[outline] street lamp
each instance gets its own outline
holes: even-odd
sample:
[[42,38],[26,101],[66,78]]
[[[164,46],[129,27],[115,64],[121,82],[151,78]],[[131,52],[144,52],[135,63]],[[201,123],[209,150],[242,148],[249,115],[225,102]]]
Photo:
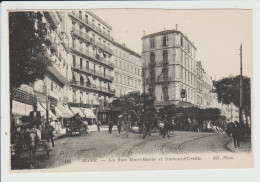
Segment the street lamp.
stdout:
[[144,124],[146,120],[146,110],[145,105],[146,101],[145,86],[146,82],[145,77],[145,68],[142,68],[142,72],[143,82],[143,90],[144,98],[143,103],[144,117],[144,122],[143,120]]

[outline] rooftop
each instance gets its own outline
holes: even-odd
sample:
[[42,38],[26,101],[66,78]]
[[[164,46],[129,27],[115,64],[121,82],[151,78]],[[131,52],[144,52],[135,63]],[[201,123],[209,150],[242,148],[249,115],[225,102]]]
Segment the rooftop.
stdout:
[[125,44],[121,44],[115,41],[113,41],[114,44],[119,47],[126,50],[127,51],[140,58],[141,58],[141,55],[134,51],[128,48],[127,48]]
[[187,41],[191,44],[192,47],[193,45],[194,49],[198,50],[197,49],[193,43],[189,40],[187,36],[186,36],[180,31],[173,29],[171,30],[166,30],[158,32],[157,32],[143,36],[141,39],[143,39],[153,37],[155,36],[168,34],[173,33],[178,33],[182,35],[182,38],[183,36],[186,40]]
[[85,11],[96,19],[107,27],[112,31],[112,26],[107,23],[99,17],[94,13],[90,11]]

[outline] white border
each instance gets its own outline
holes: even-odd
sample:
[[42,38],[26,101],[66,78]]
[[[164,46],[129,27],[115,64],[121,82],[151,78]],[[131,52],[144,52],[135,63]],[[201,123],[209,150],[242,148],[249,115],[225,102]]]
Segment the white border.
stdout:
[[[75,181],[122,181],[126,182],[131,181],[166,181],[199,182],[208,181],[212,182],[227,181],[245,182],[246,181],[255,182],[260,180],[259,160],[260,146],[255,144],[259,143],[259,132],[260,112],[257,112],[257,106],[259,103],[260,84],[257,83],[260,75],[260,71],[256,70],[260,67],[260,50],[260,25],[260,3],[257,1],[228,1],[224,2],[214,1],[202,1],[198,2],[194,1],[168,2],[170,1],[152,2],[139,2],[135,1],[129,2],[108,2],[68,2],[3,2],[1,5],[1,75],[1,157],[1,177],[3,182],[17,181],[21,182],[26,181],[35,181],[39,182],[54,181],[60,181],[64,182]],[[8,31],[7,10],[40,9],[80,9],[85,8],[141,8],[162,8],[187,9],[230,8],[253,9],[253,83],[253,91],[254,95],[253,100],[253,118],[252,118],[254,126],[254,145],[255,169],[219,170],[193,170],[171,171],[134,172],[116,172],[94,173],[84,173],[40,174],[14,174],[10,175],[8,167],[9,160],[8,145],[9,147],[8,140],[9,134],[5,135],[9,130],[9,116],[8,112],[9,94],[8,86],[9,80],[8,49]]]

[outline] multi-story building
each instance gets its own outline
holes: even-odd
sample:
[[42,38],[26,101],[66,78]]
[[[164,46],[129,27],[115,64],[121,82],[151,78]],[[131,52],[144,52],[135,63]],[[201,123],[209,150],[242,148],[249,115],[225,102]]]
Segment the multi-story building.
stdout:
[[203,106],[201,107],[206,108],[208,108],[212,106],[213,100],[212,92],[213,90],[213,82],[212,78],[208,73],[204,71],[203,74],[203,92],[202,90],[203,94]]
[[[32,111],[32,105],[37,103],[38,109],[42,114],[42,119],[46,118],[46,110],[48,110],[50,120],[51,119],[57,119],[57,117],[64,118],[73,116],[73,114],[66,105],[67,103],[68,79],[69,70],[68,67],[69,52],[68,47],[68,38],[63,26],[64,22],[65,23],[61,13],[53,11],[54,12],[43,12],[43,20],[47,25],[48,34],[46,44],[49,44],[46,46],[49,59],[52,63],[52,65],[48,67],[46,75],[44,80],[38,80],[30,85],[23,85],[19,88],[14,91],[13,98],[13,109],[12,113],[20,114],[20,116],[28,116],[30,111]],[[18,103],[26,103],[26,105]]]
[[115,70],[114,84],[115,86],[115,97],[119,97],[126,94],[130,92],[138,91],[141,92],[142,90],[142,79],[141,75],[142,69],[141,55],[137,53],[126,47],[126,45],[115,42],[114,43],[114,50]]
[[112,27],[93,13],[88,11],[72,11],[67,13],[66,31],[70,34],[69,39],[70,57],[69,68],[71,71],[69,75],[70,87],[68,94],[69,104],[70,108],[76,112],[80,112],[82,117],[86,116],[88,118],[97,118],[104,121],[107,119],[106,114],[109,110],[110,105],[112,101],[111,99],[114,95],[114,88],[113,84],[114,76],[114,65],[112,57],[113,53],[112,46],[113,48],[113,41],[111,35]]
[[[154,95],[155,103],[155,107],[161,107],[165,105],[171,105],[173,104],[186,107],[187,106],[194,106],[203,107],[203,71],[204,71],[200,62],[196,60],[196,52],[197,50],[193,43],[180,31],[174,30],[166,30],[160,32],[149,34],[142,37],[143,45],[142,57],[143,61],[143,66],[145,70],[145,87]],[[184,89],[185,93],[185,98],[181,94]]]

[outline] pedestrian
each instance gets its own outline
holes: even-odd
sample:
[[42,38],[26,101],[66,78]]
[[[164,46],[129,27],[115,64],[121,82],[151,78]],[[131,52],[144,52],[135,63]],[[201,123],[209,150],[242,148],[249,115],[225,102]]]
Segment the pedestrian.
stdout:
[[41,116],[40,111],[37,111],[37,104],[35,104],[33,108],[33,112],[32,110],[29,115],[32,129],[34,129],[36,131],[38,139],[39,139],[40,142],[41,140],[41,130],[40,130],[42,122],[41,124]]
[[46,121],[45,126],[45,130],[47,133],[47,140],[48,144],[51,139],[52,144],[52,148],[55,148],[54,144],[54,140],[53,136],[54,138],[53,131],[55,130],[53,126],[51,125],[50,124],[48,121]]
[[97,124],[97,130],[100,131],[100,128],[101,124],[100,120],[97,120],[96,126]]
[[110,120],[108,121],[109,129],[109,133],[112,134],[113,122],[114,121]]
[[128,120],[129,120],[127,116],[125,116],[123,120],[123,128],[124,136],[128,138],[129,122]]
[[122,120],[121,122],[122,116],[121,114],[118,118],[118,122],[117,126],[119,134],[120,134],[122,125]]
[[233,128],[232,136],[234,140],[234,148],[240,148],[240,142],[242,138],[243,134],[242,128],[239,122],[237,121],[233,122],[235,123],[235,126]]
[[59,126],[57,118],[55,121],[55,129],[57,135],[59,131]]
[[168,138],[170,138],[169,133],[169,123],[167,114],[166,114],[163,121],[164,125],[163,130],[163,137],[164,139],[167,134]]

